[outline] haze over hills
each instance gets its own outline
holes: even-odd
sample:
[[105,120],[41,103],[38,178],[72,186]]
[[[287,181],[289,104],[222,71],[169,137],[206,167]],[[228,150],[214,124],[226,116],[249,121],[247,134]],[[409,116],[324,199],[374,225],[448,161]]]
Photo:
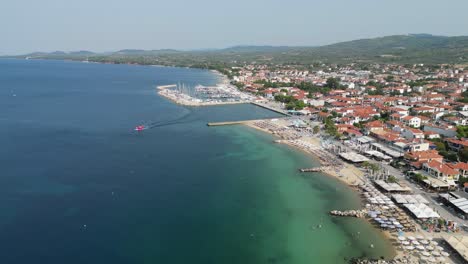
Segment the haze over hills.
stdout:
[[262,63],[275,63],[282,64],[286,63],[307,64],[318,62],[372,62],[395,63],[468,63],[468,36],[450,37],[425,34],[411,34],[409,35],[397,35],[368,39],[362,39],[315,47],[262,46],[238,46],[220,49],[181,51],[171,49],[151,50],[126,49],[114,52],[104,53],[94,53],[89,51],[44,53],[38,52],[16,57],[26,57],[52,59],[81,59],[86,58],[92,61],[104,62],[154,64],[186,66],[199,66],[204,63],[214,63],[233,64],[257,62]]

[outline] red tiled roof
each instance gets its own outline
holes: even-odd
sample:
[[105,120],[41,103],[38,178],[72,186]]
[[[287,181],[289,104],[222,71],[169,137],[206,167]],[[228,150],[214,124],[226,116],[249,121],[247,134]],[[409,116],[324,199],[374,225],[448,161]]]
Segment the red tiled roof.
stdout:
[[455,164],[450,164],[449,166],[453,168],[453,169],[464,170],[464,171],[468,171],[468,163],[464,162],[459,162]]
[[457,171],[446,164],[433,160],[428,163],[426,163],[426,166],[443,174],[448,175],[457,175],[458,173],[458,171]]

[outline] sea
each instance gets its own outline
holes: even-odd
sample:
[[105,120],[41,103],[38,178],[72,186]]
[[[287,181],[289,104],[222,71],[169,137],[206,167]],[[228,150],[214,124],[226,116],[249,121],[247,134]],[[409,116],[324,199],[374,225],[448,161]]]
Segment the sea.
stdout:
[[[335,209],[356,209],[361,207],[360,196],[336,179],[318,173],[300,174],[298,168],[316,166],[318,161],[290,147],[273,143],[272,136],[244,126],[207,127],[207,122],[279,117],[273,112],[250,104],[206,107],[187,107],[175,104],[156,94],[156,86],[181,83],[187,86],[213,85],[220,81],[219,76],[210,71],[171,67],[101,64],[65,61],[0,59],[0,263],[39,263],[54,264],[97,263],[128,264],[132,263],[261,264],[345,263],[352,257],[390,257],[393,253],[391,246],[381,233],[364,220],[329,217],[328,212]],[[149,129],[135,133],[134,127],[144,123]]]

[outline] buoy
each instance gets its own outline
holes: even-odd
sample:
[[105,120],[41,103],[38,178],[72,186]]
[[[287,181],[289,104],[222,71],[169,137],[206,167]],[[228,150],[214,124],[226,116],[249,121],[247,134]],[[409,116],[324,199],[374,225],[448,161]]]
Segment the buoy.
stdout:
[[370,248],[374,248],[374,245],[372,244],[370,244]]

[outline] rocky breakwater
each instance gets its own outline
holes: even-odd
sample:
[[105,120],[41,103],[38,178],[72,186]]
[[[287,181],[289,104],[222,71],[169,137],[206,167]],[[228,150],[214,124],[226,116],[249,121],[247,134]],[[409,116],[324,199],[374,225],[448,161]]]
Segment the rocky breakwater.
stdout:
[[412,260],[407,258],[400,258],[392,260],[384,260],[382,259],[378,260],[362,259],[356,258],[354,258],[349,261],[350,264],[419,264],[420,262],[416,260]]
[[333,210],[334,211],[330,211],[330,214],[334,216],[338,216],[349,217],[363,218],[365,217],[367,213],[366,210],[349,210],[345,211]]

